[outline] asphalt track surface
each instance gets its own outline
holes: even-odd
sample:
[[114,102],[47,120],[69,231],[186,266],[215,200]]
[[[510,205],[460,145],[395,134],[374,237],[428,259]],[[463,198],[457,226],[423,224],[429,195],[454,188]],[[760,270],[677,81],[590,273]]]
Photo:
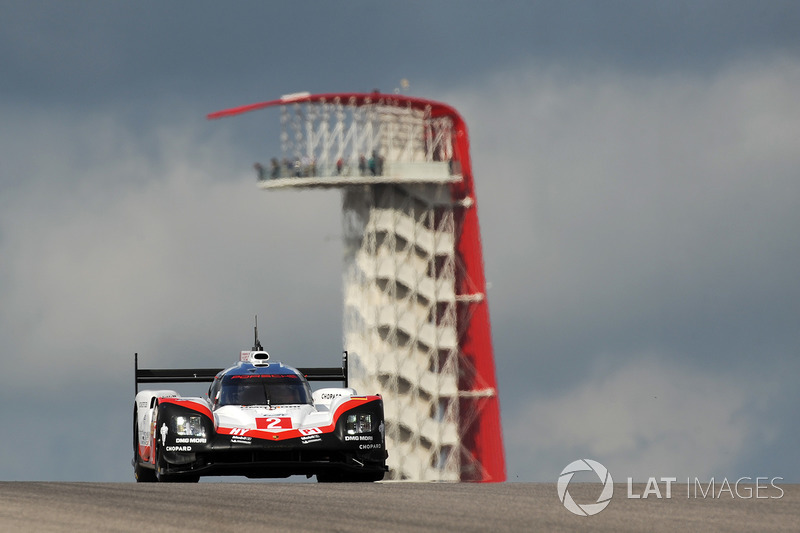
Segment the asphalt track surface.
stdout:
[[[506,483],[498,484],[385,483],[367,484],[263,483],[225,483],[171,484],[16,482],[0,482],[0,531],[72,531],[79,530],[135,532],[154,531],[290,531],[294,532],[425,531],[493,532],[508,531],[787,531],[800,532],[800,485],[783,485],[781,498],[732,498],[726,493],[719,498],[689,498],[676,487],[670,499],[627,499],[627,484],[616,484],[611,504],[595,516],[581,517],[568,512],[558,499],[555,484]],[[596,484],[572,485],[568,488],[575,501],[583,502],[597,492]],[[642,494],[643,486],[634,486],[634,493]]]

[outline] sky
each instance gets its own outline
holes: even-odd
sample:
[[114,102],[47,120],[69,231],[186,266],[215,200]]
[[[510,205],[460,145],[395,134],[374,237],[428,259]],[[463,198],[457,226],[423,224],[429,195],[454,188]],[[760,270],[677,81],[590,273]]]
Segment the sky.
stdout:
[[268,192],[257,189],[252,164],[276,155],[279,115],[272,109],[209,122],[206,113],[299,92],[392,92],[408,79],[408,95],[450,103],[463,115],[469,127],[509,481],[554,482],[564,466],[581,457],[600,461],[616,479],[777,477],[800,483],[797,379],[800,374],[800,104],[800,5],[791,1],[423,2],[58,2],[0,1],[0,426],[0,480],[131,481],[133,353],[144,367],[225,367],[252,344],[253,315],[258,315],[261,341],[275,358],[300,366],[337,364],[342,346],[341,198],[336,191]]

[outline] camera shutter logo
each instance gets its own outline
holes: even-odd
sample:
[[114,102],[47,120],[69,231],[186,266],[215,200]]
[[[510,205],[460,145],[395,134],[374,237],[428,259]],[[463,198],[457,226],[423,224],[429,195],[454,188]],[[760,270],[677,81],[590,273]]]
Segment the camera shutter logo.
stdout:
[[[589,516],[597,514],[607,507],[613,495],[613,481],[611,475],[603,465],[596,461],[588,459],[581,459],[571,463],[564,468],[559,477],[557,484],[558,495],[560,500],[569,511],[577,515],[584,516]],[[576,503],[568,492],[568,486],[575,473],[582,471],[594,471],[597,475],[603,484],[603,489],[596,503],[582,504]]]

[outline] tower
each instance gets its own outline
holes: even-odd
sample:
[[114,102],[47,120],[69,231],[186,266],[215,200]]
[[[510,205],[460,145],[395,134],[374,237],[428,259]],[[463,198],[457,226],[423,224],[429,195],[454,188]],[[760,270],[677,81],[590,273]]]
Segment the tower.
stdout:
[[260,187],[267,190],[290,188],[337,188],[342,190],[345,257],[344,274],[344,344],[349,353],[351,383],[359,392],[380,393],[384,398],[389,479],[465,481],[505,481],[505,464],[478,217],[466,124],[456,110],[445,104],[407,96],[371,93],[316,94],[298,93],[276,100],[215,112],[207,117],[214,119],[270,107],[281,108],[281,157],[258,169]]

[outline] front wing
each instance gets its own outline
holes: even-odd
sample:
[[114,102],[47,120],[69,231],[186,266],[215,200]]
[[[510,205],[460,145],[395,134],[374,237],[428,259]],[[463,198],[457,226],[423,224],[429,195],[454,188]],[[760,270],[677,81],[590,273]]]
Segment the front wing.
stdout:
[[[212,412],[204,405],[196,402],[174,398],[159,399],[157,419],[154,425],[153,449],[160,451],[152,455],[151,462],[162,478],[187,476],[240,475],[255,478],[279,478],[294,475],[318,476],[320,480],[354,479],[381,480],[387,469],[382,401],[379,396],[363,396],[351,398],[338,407],[330,425],[292,429],[254,429],[230,427],[214,427]],[[349,415],[369,415],[372,422],[372,431],[357,434],[347,434],[346,422]],[[179,434],[177,424],[178,418],[199,417],[206,436]]]

